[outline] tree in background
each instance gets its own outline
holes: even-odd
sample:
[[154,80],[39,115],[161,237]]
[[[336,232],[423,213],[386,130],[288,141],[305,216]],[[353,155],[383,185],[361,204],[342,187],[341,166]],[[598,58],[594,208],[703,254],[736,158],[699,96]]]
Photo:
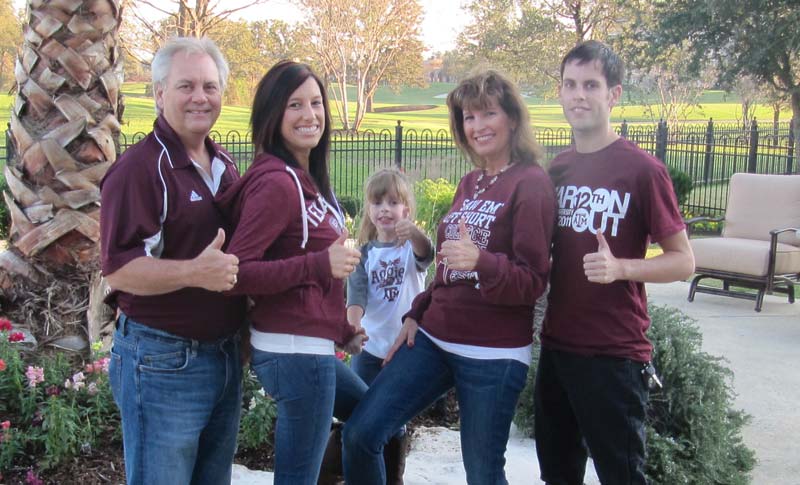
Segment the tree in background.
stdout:
[[698,106],[700,98],[704,91],[714,85],[714,75],[710,68],[700,69],[696,71],[690,70],[686,60],[690,53],[690,47],[685,38],[664,44],[654,41],[652,33],[659,20],[654,4],[647,0],[618,0],[616,11],[617,18],[625,20],[616,22],[607,40],[625,61],[628,76],[625,83],[630,86],[625,92],[625,97],[633,103],[645,106],[645,112],[653,121],[664,120],[673,123],[684,121],[692,108]]
[[250,105],[254,87],[271,65],[282,59],[291,59],[308,62],[314,51],[308,43],[298,41],[307,37],[302,26],[294,26],[279,20],[264,20],[251,22],[243,20],[224,20],[215,26],[210,33],[228,61],[231,73],[228,85],[224,94],[226,103],[241,105]]
[[[656,3],[657,21],[652,32],[652,40],[659,45],[668,45],[689,40],[689,56],[684,60],[694,73],[710,64],[715,67],[721,80],[731,80],[743,75],[752,75],[759,81],[770,84],[775,90],[789,96],[793,114],[796,145],[795,153],[800,152],[800,27],[800,12],[796,0],[754,0],[735,2],[721,2],[717,0],[674,0]],[[800,163],[794,169],[800,171]]]
[[[145,0],[128,0],[127,4],[131,9],[132,15],[150,31],[158,37],[160,45],[171,36],[192,37],[199,37],[209,36],[214,29],[234,13],[265,2],[267,0],[251,0],[236,7],[221,8],[219,0],[195,0],[191,2],[187,0],[161,0],[157,1]],[[167,16],[165,22],[153,23],[143,11],[148,8]]]
[[[284,22],[275,22],[274,36],[262,35],[274,27],[269,23],[237,21],[229,19],[233,14],[262,3],[267,0],[250,0],[235,7],[226,7],[221,1],[201,0],[176,0],[162,1],[140,0],[123,0],[125,20],[120,36],[128,62],[130,73],[139,73],[142,67],[148,68],[153,55],[167,39],[177,36],[213,38],[231,64],[231,83],[226,93],[226,102],[238,103],[248,102],[253,84],[254,59],[268,51],[272,51],[283,30],[289,29]],[[279,60],[270,55],[260,61],[264,63]],[[258,77],[266,69],[262,63]]]
[[[348,0],[300,0],[309,18],[306,24],[315,53],[328,79],[333,81],[333,95],[344,130],[358,130],[367,108],[367,102],[393,66],[406,66],[412,63],[422,64],[422,46],[419,28],[423,12],[418,0],[376,0],[368,2],[355,2]],[[400,84],[409,81],[405,76],[421,76],[421,70],[396,69],[393,81]],[[355,85],[356,110],[352,117],[348,106],[347,85],[350,81]]]
[[79,0],[52,2],[29,0],[25,14],[21,52],[15,71],[17,94],[9,123],[14,156],[4,173],[9,189],[3,196],[10,213],[9,249],[0,255],[0,289],[12,309],[4,308],[15,320],[39,324],[34,328],[39,337],[54,337],[68,324],[80,325],[79,334],[83,335],[90,274],[96,274],[98,263],[100,181],[116,156],[123,104],[120,92],[122,69],[116,35],[120,21],[120,7],[115,0]]
[[21,20],[14,11],[11,0],[0,0],[0,89],[6,90],[13,84],[14,62],[17,56],[17,51],[21,34]]
[[573,27],[576,45],[586,40],[595,39],[604,39],[613,28],[618,15],[618,3],[614,0],[541,0],[545,10]]
[[472,67],[489,67],[502,70],[526,90],[535,91],[541,94],[553,94],[559,79],[560,58],[573,43],[571,35],[566,25],[547,14],[530,0],[473,0],[467,7],[472,17],[471,21],[459,36],[459,52],[466,65]]

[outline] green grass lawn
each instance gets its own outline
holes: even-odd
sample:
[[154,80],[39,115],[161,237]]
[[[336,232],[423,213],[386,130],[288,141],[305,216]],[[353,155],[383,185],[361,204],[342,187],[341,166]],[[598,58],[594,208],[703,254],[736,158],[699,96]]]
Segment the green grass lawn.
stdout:
[[[393,130],[399,120],[407,130],[448,130],[447,111],[444,96],[456,86],[448,83],[433,83],[425,88],[407,88],[398,93],[381,86],[375,95],[375,107],[385,107],[401,105],[436,105],[431,109],[391,113],[368,113],[361,126],[362,130]],[[126,96],[123,120],[123,133],[129,135],[139,132],[149,132],[154,118],[153,98],[145,93],[145,83],[124,83],[122,93]],[[700,106],[691,109],[689,121],[707,121],[711,116],[716,122],[736,120],[741,109],[736,97],[721,91],[708,91],[701,97]],[[557,100],[528,97],[527,101],[533,125],[538,130],[549,128],[568,128]],[[225,106],[214,129],[222,133],[237,130],[243,133],[248,130],[250,106]],[[624,102],[612,112],[612,122],[618,124],[624,120],[630,123],[652,123],[643,106]],[[0,93],[0,118],[8,120],[14,96]],[[772,110],[767,106],[759,106],[756,111],[756,118],[762,120],[772,120]],[[332,102],[334,127],[341,127],[335,107]],[[355,111],[355,102],[350,102],[350,110]],[[790,117],[788,111],[781,116],[785,120]],[[349,98],[354,99],[354,91],[350,89]]]

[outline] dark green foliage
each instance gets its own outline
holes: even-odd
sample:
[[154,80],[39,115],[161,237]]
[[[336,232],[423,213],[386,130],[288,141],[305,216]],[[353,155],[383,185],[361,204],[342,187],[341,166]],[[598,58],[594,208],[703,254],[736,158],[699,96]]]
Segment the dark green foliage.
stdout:
[[349,195],[342,195],[338,197],[338,201],[341,208],[344,212],[352,218],[355,218],[359,213],[361,209],[363,202],[361,198]]
[[671,166],[668,166],[669,175],[672,181],[673,187],[679,207],[683,207],[688,200],[689,195],[693,188],[693,182],[691,176],[685,172]]
[[[665,388],[651,393],[647,427],[647,475],[652,485],[690,484],[695,485],[719,484],[742,485],[749,483],[748,474],[755,466],[755,454],[743,442],[741,432],[749,417],[741,411],[732,409],[734,394],[730,384],[732,372],[724,366],[724,359],[712,356],[701,350],[702,336],[694,320],[674,308],[650,306],[649,310],[652,322],[648,335],[655,347],[654,362]],[[514,422],[526,433],[533,435],[533,388],[538,360],[537,349],[528,376],[528,383],[522,393]]]
[[274,424],[277,416],[277,407],[275,402],[270,396],[266,394],[252,370],[245,369],[245,376],[243,382],[243,409],[238,437],[239,446],[243,449],[255,449],[272,442]]
[[527,376],[526,384],[520,395],[513,421],[522,432],[531,437],[534,437],[534,395],[533,393],[541,346],[539,343],[535,343],[532,350],[532,358],[530,367]]
[[652,323],[648,336],[655,346],[654,361],[664,383],[664,389],[651,394],[651,403],[648,415],[648,475],[654,484],[690,483],[695,484],[749,484],[748,472],[755,466],[755,455],[743,442],[741,431],[749,417],[741,411],[732,409],[734,394],[730,384],[733,374],[724,364],[724,359],[711,356],[701,350],[702,336],[694,320],[673,308],[650,306]]

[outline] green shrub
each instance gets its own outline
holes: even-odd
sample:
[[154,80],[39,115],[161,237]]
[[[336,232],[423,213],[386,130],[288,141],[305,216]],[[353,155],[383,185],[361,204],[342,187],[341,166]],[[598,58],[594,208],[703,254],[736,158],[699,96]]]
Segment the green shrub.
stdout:
[[672,181],[673,187],[679,207],[683,207],[688,200],[689,195],[693,188],[693,182],[691,176],[685,172],[671,166],[668,166],[669,175]]
[[[694,320],[674,308],[649,306],[652,323],[648,335],[654,346],[654,362],[664,385],[664,389],[651,392],[646,431],[647,435],[647,476],[652,485],[694,484],[698,485],[713,484],[743,485],[749,483],[748,474],[755,466],[755,454],[743,442],[741,432],[749,417],[741,411],[732,409],[734,395],[730,383],[732,372],[724,366],[724,360],[701,351],[702,335]],[[521,430],[533,437],[533,387],[539,355],[537,347],[528,376],[528,381],[522,393],[514,420]]]
[[243,409],[238,437],[239,446],[243,449],[251,449],[258,448],[266,444],[272,444],[273,429],[277,413],[277,407],[275,402],[270,396],[266,395],[262,387],[254,374],[251,370],[246,369],[243,385]]
[[338,197],[338,201],[341,208],[346,214],[352,218],[354,218],[358,215],[361,210],[363,203],[361,198],[349,195],[342,195]]
[[427,179],[422,180],[416,183],[414,188],[417,206],[416,215],[416,220],[420,228],[427,232],[430,235],[435,235],[437,226],[450,209],[455,194],[456,186],[445,179],[440,178],[435,180]]

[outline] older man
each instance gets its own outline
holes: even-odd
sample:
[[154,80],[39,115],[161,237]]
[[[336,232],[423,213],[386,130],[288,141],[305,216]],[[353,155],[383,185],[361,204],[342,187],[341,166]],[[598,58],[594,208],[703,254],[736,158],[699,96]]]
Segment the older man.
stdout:
[[110,169],[102,182],[102,270],[112,290],[107,301],[120,309],[111,356],[109,374],[114,398],[121,412],[127,484],[229,484],[239,422],[241,370],[237,332],[244,318],[244,299],[224,295],[236,282],[238,259],[222,252],[227,226],[213,199],[219,189],[239,177],[231,156],[207,136],[220,114],[222,93],[228,76],[228,66],[216,45],[208,39],[177,38],[162,47],[153,58],[152,73],[158,116],[150,135],[126,151]]

